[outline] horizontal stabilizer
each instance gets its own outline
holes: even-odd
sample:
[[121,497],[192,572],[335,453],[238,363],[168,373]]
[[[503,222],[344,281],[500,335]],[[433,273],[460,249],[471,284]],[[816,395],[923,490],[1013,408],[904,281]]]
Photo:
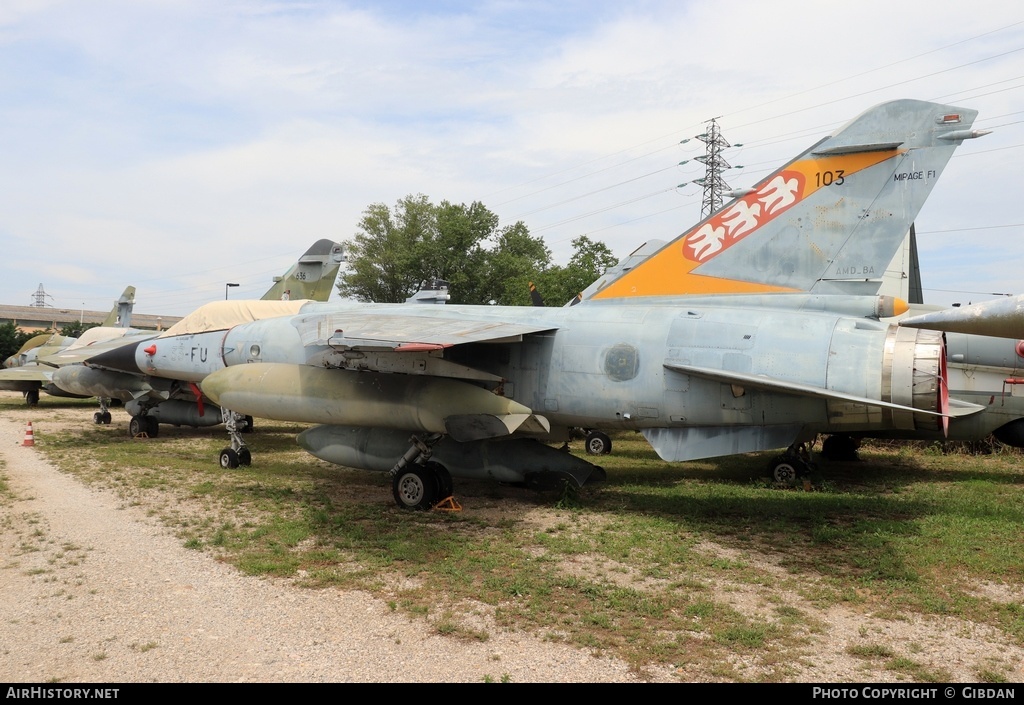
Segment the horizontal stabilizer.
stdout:
[[970,415],[984,410],[983,406],[960,402],[954,410],[951,405],[948,415],[910,407],[903,405],[841,392],[824,388],[761,376],[723,370],[712,369],[674,363],[665,363],[665,367],[685,374],[729,384],[778,393],[846,402],[936,416],[945,416],[956,417]]
[[852,144],[835,146],[827,148],[813,150],[813,155],[835,155],[883,151],[895,151],[903,142],[888,142],[886,143]]

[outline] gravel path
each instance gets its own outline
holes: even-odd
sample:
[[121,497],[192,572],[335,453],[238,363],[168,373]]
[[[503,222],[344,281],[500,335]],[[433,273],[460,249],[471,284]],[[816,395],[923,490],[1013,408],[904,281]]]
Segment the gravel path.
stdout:
[[51,466],[35,448],[23,448],[24,421],[0,418],[0,457],[9,492],[0,494],[0,681],[127,682],[175,681],[262,682],[280,681],[387,682],[573,681],[584,682],[637,680],[624,663],[491,627],[487,642],[471,642],[431,634],[427,623],[392,613],[386,604],[363,593],[293,588],[285,581],[250,578],[204,554],[189,550],[136,507],[127,507],[113,495],[89,489]]

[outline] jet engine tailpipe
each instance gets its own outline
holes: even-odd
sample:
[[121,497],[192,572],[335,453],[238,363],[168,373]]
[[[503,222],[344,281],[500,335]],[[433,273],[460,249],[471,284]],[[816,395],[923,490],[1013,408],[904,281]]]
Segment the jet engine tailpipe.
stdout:
[[[936,426],[945,434],[948,429],[950,406],[947,382],[945,345],[942,333],[889,326],[879,351],[876,343],[866,347],[856,327],[836,330],[833,337],[828,368],[828,387],[906,407],[902,409],[868,406],[837,400],[828,401],[829,429],[834,432],[875,430],[935,430]],[[910,409],[931,412],[927,414],[916,413]]]

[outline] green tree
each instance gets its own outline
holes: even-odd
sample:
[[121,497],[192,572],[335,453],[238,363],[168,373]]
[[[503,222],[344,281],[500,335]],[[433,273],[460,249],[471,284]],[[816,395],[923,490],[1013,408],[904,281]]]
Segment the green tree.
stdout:
[[455,204],[446,201],[434,206],[424,194],[402,198],[392,209],[379,202],[366,208],[350,247],[348,272],[341,277],[338,286],[341,295],[364,301],[400,303],[416,291],[421,281],[435,277],[449,281],[450,303],[486,304],[492,301],[501,304],[528,302],[527,283],[548,266],[550,254],[543,242],[531,236],[522,222],[499,228],[499,218],[481,203]]
[[451,303],[480,303],[481,280],[491,253],[487,248],[487,241],[495,235],[499,221],[498,216],[478,202],[468,205],[442,201],[435,209],[436,227],[432,235],[421,244],[419,263],[426,276],[420,278],[440,278],[448,281]]
[[28,333],[20,331],[12,322],[7,322],[0,325],[0,363],[1,363],[20,349],[20,347],[37,333]]
[[551,253],[543,241],[530,235],[528,228],[521,221],[502,229],[498,234],[494,248],[489,257],[481,281],[481,288],[475,298],[481,303],[494,302],[499,305],[530,305],[529,282],[537,280],[550,265]]
[[536,280],[537,286],[547,305],[559,306],[563,305],[579,294],[619,260],[604,243],[592,240],[586,236],[579,236],[572,241],[574,252],[567,266],[553,266],[546,269]]
[[364,212],[357,233],[348,248],[348,271],[339,279],[338,288],[341,295],[364,301],[385,302],[400,302],[416,291],[419,281],[429,276],[418,263],[422,250],[422,244],[436,228],[435,209],[424,195],[406,197],[398,202],[393,211],[381,203],[372,204]]

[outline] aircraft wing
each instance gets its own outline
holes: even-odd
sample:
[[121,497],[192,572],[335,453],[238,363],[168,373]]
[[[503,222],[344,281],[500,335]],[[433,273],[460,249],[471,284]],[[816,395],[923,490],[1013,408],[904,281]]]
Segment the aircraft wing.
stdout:
[[106,352],[154,338],[159,334],[155,332],[146,332],[140,334],[124,336],[106,340],[102,340],[86,345],[68,348],[39,360],[41,364],[53,367],[61,367],[71,364],[80,364],[102,353]]
[[504,343],[521,341],[524,335],[553,330],[551,323],[534,324],[486,318],[454,317],[408,314],[383,316],[370,310],[298,316],[294,323],[305,346],[328,346],[338,349],[381,349],[416,352],[444,348],[467,343]]
[[[724,370],[705,368],[675,363],[666,362],[664,367],[686,374],[734,385],[778,393],[855,403],[935,416],[943,416],[943,414],[884,401],[835,391],[830,389],[770,378],[766,376],[747,374]],[[953,417],[966,416],[983,411],[985,407],[958,400],[955,404],[951,403],[947,416]]]
[[28,365],[0,370],[0,390],[7,391],[17,391],[22,392],[40,388],[40,386],[50,383],[53,371],[52,369],[36,364]]

